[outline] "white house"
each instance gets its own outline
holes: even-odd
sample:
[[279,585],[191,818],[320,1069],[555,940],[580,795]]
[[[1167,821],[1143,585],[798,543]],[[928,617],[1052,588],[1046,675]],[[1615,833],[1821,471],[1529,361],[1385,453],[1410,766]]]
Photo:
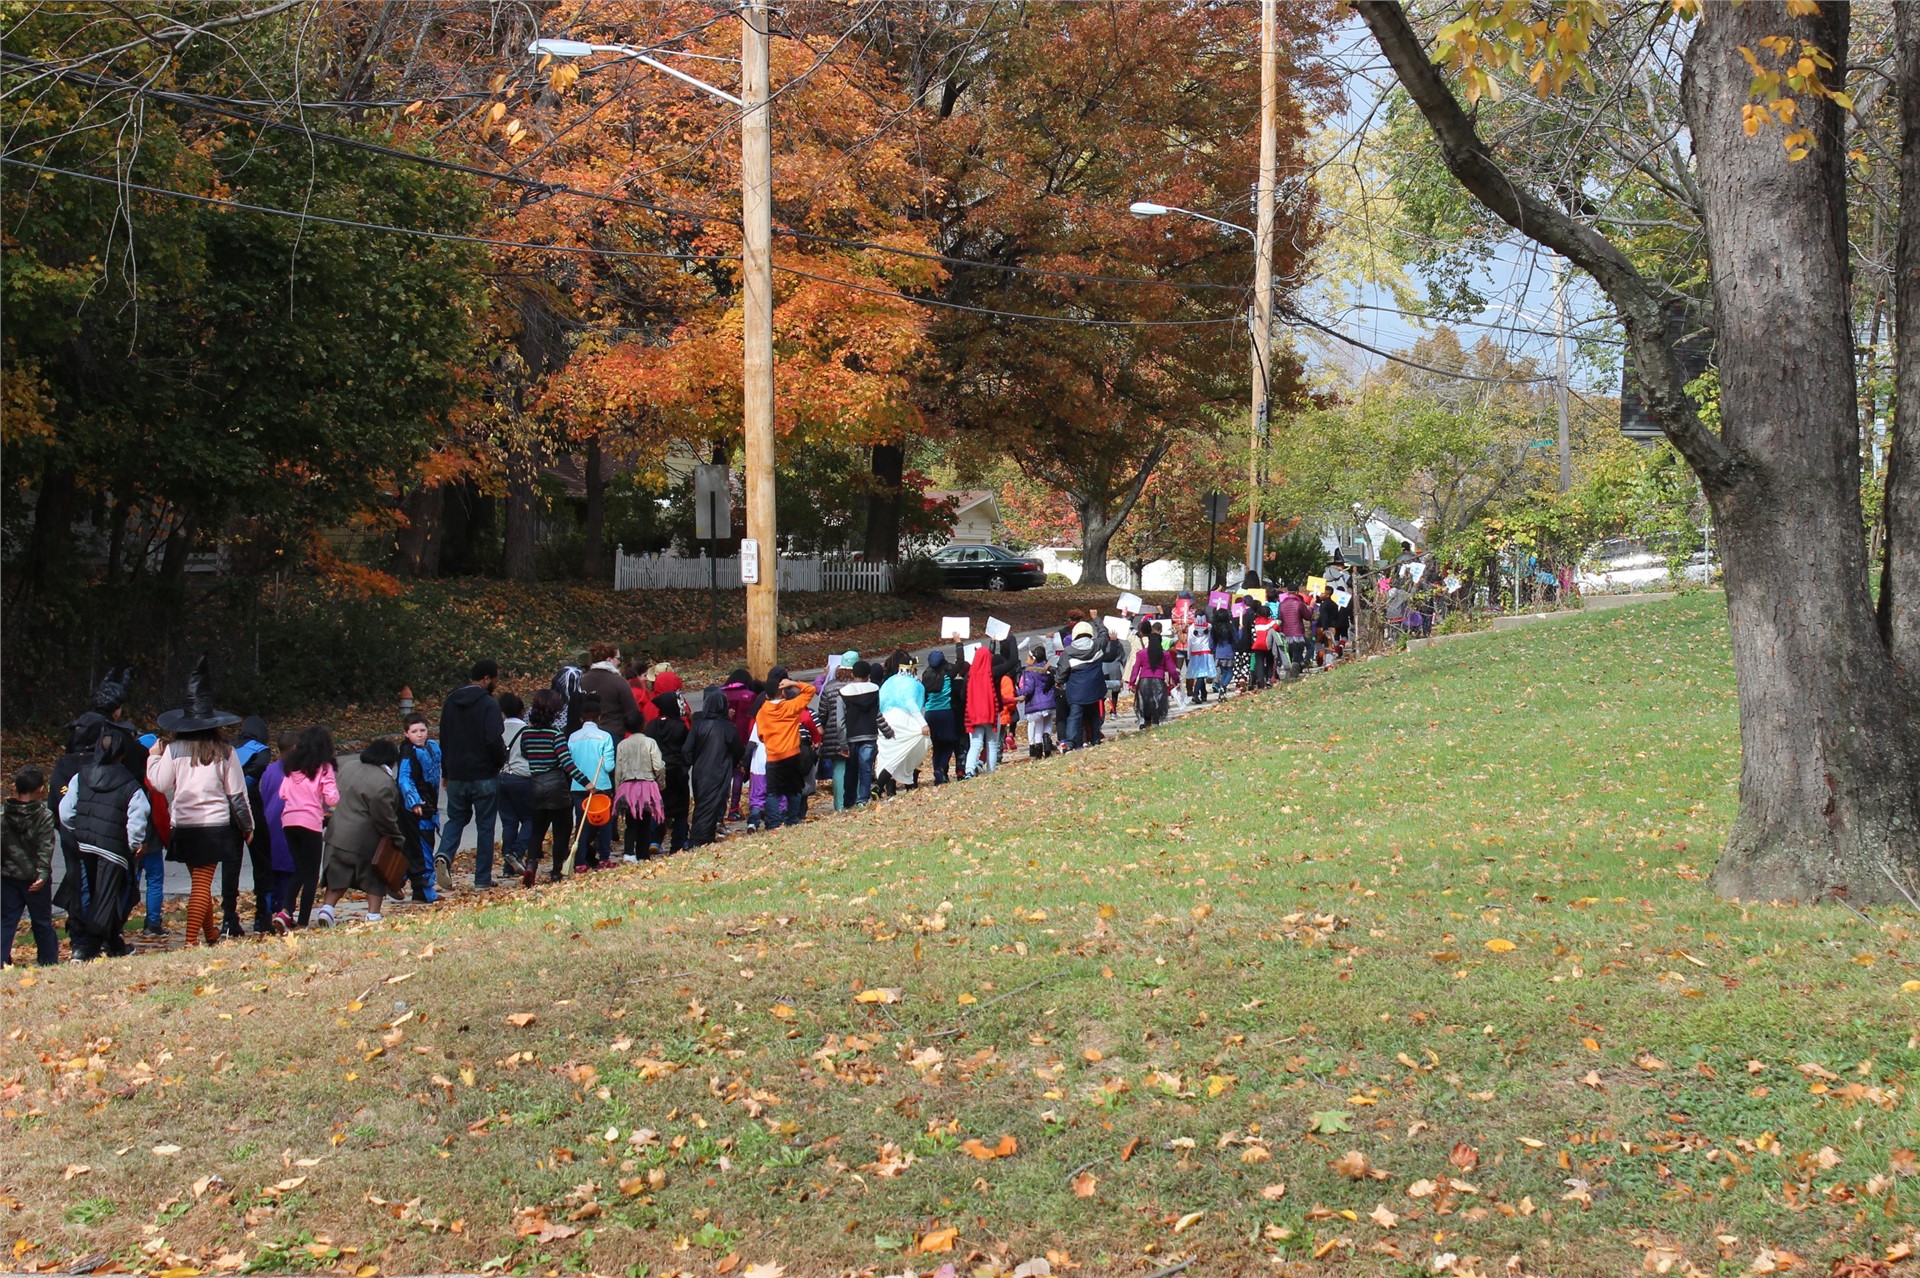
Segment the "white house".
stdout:
[[974,490],[928,490],[925,496],[936,501],[952,499],[956,507],[950,534],[950,543],[980,545],[992,543],[1000,520],[997,500],[992,490],[978,489]]
[[1376,507],[1369,512],[1356,511],[1356,516],[1364,519],[1362,523],[1323,526],[1319,536],[1322,546],[1331,554],[1337,550],[1348,560],[1379,561],[1384,544],[1391,538],[1400,542],[1412,553],[1419,554],[1427,548],[1428,541],[1423,530],[1424,518],[1405,521]]

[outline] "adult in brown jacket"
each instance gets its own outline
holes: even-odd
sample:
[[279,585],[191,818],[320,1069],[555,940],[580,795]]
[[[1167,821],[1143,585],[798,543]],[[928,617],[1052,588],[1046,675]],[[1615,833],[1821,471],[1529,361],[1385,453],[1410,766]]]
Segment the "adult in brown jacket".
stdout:
[[381,738],[368,743],[356,761],[341,761],[337,781],[340,799],[328,822],[324,856],[324,902],[314,917],[318,926],[333,926],[335,907],[350,889],[365,891],[368,901],[368,921],[379,922],[381,906],[389,888],[374,868],[375,855],[386,838],[404,839],[403,804],[396,775],[400,751],[391,739]]
[[579,683],[579,695],[596,697],[600,708],[600,724],[618,743],[630,731],[637,731],[641,723],[641,714],[630,683],[619,671],[618,650],[611,644],[601,642],[590,645],[589,654],[592,664],[581,676]]

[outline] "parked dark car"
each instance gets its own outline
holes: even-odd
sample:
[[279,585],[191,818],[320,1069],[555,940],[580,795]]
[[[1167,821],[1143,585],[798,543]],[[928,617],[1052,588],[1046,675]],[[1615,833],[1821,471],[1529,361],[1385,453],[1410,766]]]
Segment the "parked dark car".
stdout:
[[1039,559],[1016,555],[1001,547],[990,545],[952,545],[935,552],[932,557],[940,569],[944,587],[956,589],[1010,590],[1044,586],[1046,579],[1045,567]]

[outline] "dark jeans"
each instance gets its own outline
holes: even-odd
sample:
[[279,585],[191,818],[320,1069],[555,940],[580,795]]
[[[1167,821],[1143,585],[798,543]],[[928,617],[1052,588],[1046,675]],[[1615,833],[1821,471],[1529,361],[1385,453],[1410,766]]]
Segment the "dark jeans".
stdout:
[[477,838],[474,867],[474,882],[477,887],[491,886],[493,882],[494,837],[497,808],[496,779],[489,778],[482,780],[446,780],[444,786],[447,802],[447,814],[436,855],[450,864],[459,849],[461,836],[470,818],[476,822]]
[[517,859],[524,859],[532,823],[530,777],[501,774],[497,780],[497,808],[500,820],[502,850]]
[[772,829],[784,824],[798,824],[806,816],[806,799],[804,793],[806,770],[798,756],[781,760],[769,760],[767,768],[767,793],[764,811],[767,829]]
[[1102,703],[1074,703],[1070,706],[1066,737],[1062,747],[1068,749],[1077,748],[1084,744],[1097,744],[1103,741],[1100,712]]
[[524,860],[528,869],[536,871],[541,860],[548,832],[552,831],[552,873],[557,877],[564,863],[573,829],[573,812],[570,807],[558,809],[537,809],[532,812],[529,839]]
[[28,892],[31,879],[0,878],[0,965],[11,963],[13,946],[21,915],[27,914],[35,944],[37,961],[40,966],[51,966],[59,963],[59,940],[51,917],[52,902],[50,884],[45,884],[36,892]]
[[927,711],[926,717],[930,730],[932,771],[935,784],[943,784],[948,780],[949,770],[958,760],[963,741],[959,734],[954,711],[950,710]]
[[871,801],[877,752],[877,741],[863,741],[850,744],[850,757],[846,760],[845,801],[848,807],[864,805]]

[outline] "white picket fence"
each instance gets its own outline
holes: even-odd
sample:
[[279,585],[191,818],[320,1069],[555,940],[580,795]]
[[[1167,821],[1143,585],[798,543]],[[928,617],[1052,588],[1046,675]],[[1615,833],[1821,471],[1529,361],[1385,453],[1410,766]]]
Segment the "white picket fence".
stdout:
[[[782,591],[816,592],[825,590],[891,593],[893,589],[892,565],[886,564],[811,556],[778,558],[778,588]],[[628,555],[622,546],[616,549],[614,590],[705,589],[713,579],[715,560],[658,555]],[[724,589],[741,589],[740,560],[737,556],[717,559],[718,585]]]

